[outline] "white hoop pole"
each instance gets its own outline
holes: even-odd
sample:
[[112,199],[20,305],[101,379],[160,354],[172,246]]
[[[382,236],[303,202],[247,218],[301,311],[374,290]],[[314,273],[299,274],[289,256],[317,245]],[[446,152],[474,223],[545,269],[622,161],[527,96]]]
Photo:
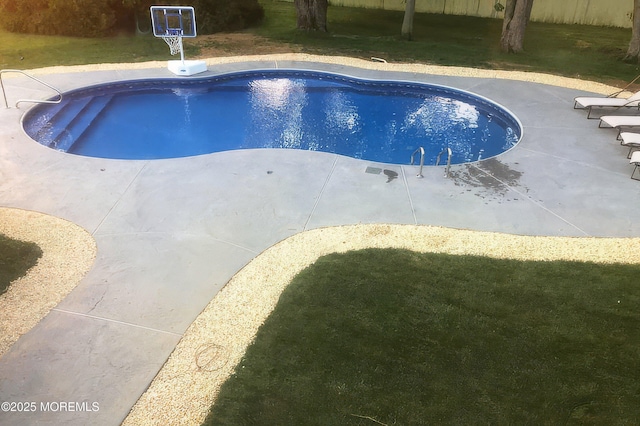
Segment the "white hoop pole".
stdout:
[[179,43],[181,58],[181,59],[183,66],[185,62],[184,55],[184,51],[183,47],[182,36],[179,36]]

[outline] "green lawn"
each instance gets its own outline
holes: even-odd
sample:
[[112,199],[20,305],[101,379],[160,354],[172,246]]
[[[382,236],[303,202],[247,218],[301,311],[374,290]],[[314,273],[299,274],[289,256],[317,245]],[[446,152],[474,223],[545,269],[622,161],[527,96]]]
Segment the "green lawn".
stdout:
[[531,262],[436,254],[424,254],[392,249],[371,249],[325,256],[297,276],[282,295],[274,312],[269,316],[231,378],[223,386],[206,425],[374,425],[375,421],[390,425],[447,424],[558,424],[637,425],[640,421],[640,311],[639,266],[565,262]]
[[7,289],[12,281],[24,275],[31,267],[35,265],[42,254],[41,249],[34,243],[20,241],[9,238],[0,233],[0,294],[4,293]]
[[630,81],[640,72],[637,64],[625,64],[622,60],[632,34],[630,29],[576,25],[557,25],[531,22],[526,31],[524,53],[517,55],[502,53],[499,49],[502,20],[471,17],[431,14],[416,14],[414,22],[414,41],[404,41],[399,35],[404,12],[354,8],[328,7],[328,22],[329,34],[300,32],[295,30],[295,13],[292,4],[271,0],[262,0],[267,14],[264,23],[256,32],[269,38],[300,45],[310,52],[329,53],[367,58],[375,55],[391,61],[414,62],[482,68],[533,71],[605,81],[615,80]]
[[[28,69],[61,65],[76,65],[106,63],[124,63],[141,62],[155,60],[166,60],[169,55],[168,47],[163,41],[150,36],[123,35],[106,38],[80,38],[23,34],[15,34],[0,30],[0,68],[5,69],[11,68]],[[193,54],[194,49],[188,51]]]

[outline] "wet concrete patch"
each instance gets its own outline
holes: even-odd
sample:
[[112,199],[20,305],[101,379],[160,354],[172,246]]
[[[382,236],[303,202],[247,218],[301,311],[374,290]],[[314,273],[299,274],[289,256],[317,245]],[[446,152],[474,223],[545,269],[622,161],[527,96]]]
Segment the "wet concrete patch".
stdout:
[[515,197],[509,199],[508,194],[513,188],[519,192],[528,192],[528,189],[520,184],[520,180],[523,174],[521,171],[517,170],[495,158],[473,164],[466,164],[459,168],[455,169],[450,172],[450,177],[456,186],[463,187],[468,191],[474,191],[476,195],[482,198],[500,201],[512,201],[518,199]]
[[392,181],[398,177],[398,173],[392,170],[385,169],[383,172],[387,178],[386,184]]

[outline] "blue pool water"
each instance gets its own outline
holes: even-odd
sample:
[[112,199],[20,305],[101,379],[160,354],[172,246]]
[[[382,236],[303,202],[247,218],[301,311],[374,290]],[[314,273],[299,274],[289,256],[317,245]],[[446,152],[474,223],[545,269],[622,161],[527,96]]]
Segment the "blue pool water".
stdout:
[[205,78],[128,81],[89,87],[65,93],[61,105],[37,105],[26,114],[23,123],[26,132],[36,141],[54,149],[85,156],[122,159],[156,159],[191,156],[236,149],[269,148],[288,148],[329,152],[384,163],[407,164],[413,151],[421,146],[426,149],[425,164],[433,164],[438,153],[447,147],[452,148],[452,164],[474,161],[495,156],[513,147],[522,135],[518,119],[496,103],[473,94],[446,87],[408,82],[363,80],[339,75],[307,71],[263,70],[237,73]]

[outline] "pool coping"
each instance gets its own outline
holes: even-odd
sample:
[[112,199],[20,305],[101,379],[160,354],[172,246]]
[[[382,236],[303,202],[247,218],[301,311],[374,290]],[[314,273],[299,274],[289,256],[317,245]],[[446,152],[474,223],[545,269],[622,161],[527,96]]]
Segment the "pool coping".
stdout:
[[[111,281],[117,281],[128,294],[149,295],[136,287],[153,288],[128,257],[140,250],[168,246],[188,251],[190,244],[198,244],[225,259],[223,271],[200,264],[198,272],[212,276],[213,287],[222,287],[234,273],[267,247],[301,231],[351,223],[427,223],[442,226],[535,235],[600,236],[640,236],[640,229],[627,200],[639,195],[639,187],[630,182],[626,151],[615,141],[613,132],[595,129],[580,111],[571,111],[572,97],[585,91],[529,82],[492,83],[492,77],[465,77],[394,70],[388,72],[410,78],[447,81],[455,88],[460,83],[489,94],[493,91],[508,101],[515,88],[526,94],[527,102],[517,101],[517,108],[535,117],[523,123],[528,144],[503,154],[497,161],[455,168],[453,180],[443,180],[440,169],[430,168],[423,179],[415,179],[413,167],[397,167],[400,178],[390,185],[363,173],[364,163],[332,155],[284,152],[252,152],[203,156],[171,164],[165,161],[122,163],[81,160],[33,146],[16,127],[17,110],[3,111],[0,122],[13,124],[0,134],[4,155],[1,162],[7,178],[0,188],[7,206],[40,211],[81,224],[98,240],[97,265],[70,295],[1,359],[0,370],[2,399],[51,398],[74,400],[113,386],[126,371],[135,385],[124,398],[103,396],[102,409],[96,413],[37,413],[42,421],[63,420],[74,423],[119,424],[131,407],[132,394],[140,394],[154,376],[191,321],[183,321],[181,326],[151,326],[144,321],[118,317]],[[286,195],[258,198],[259,207],[230,202],[228,211],[198,203],[193,207],[216,218],[245,212],[244,220],[228,222],[239,224],[256,222],[248,234],[235,235],[205,218],[151,216],[177,231],[170,235],[148,223],[144,203],[161,210],[173,202],[160,203],[157,197],[169,195],[187,204],[189,197],[182,198],[185,187],[168,188],[170,193],[153,193],[155,184],[177,177],[184,178],[187,171],[198,175],[195,186],[215,178],[222,181],[212,189],[196,186],[196,193],[210,197],[221,194],[228,200],[255,195],[245,187],[250,184],[272,195]],[[99,71],[85,74],[49,74],[69,86],[89,80],[102,80],[107,76],[167,75],[165,68]],[[249,63],[233,62],[218,65],[216,70],[250,66],[313,66],[367,74],[342,63],[308,63],[298,57],[278,58]],[[89,354],[96,365],[82,373],[92,377],[100,369],[100,379],[92,385],[87,378],[64,378],[68,391],[58,393],[51,383],[72,365],[81,365]],[[161,354],[154,362],[144,357],[131,364],[114,366],[111,356],[118,352],[138,357],[136,344]],[[72,348],[73,344],[99,339],[115,344],[108,354],[101,346]],[[218,290],[209,288],[195,296],[203,306]],[[45,366],[40,355],[27,349],[40,340],[44,345],[37,353],[48,353]],[[152,276],[175,280],[169,271],[153,271]],[[145,242],[129,251],[131,237]],[[11,416],[8,424],[24,422],[25,417]],[[549,191],[534,187],[534,183],[552,186]],[[270,169],[277,182],[267,181],[266,174]],[[34,372],[28,377],[17,378],[26,370]],[[146,314],[153,315],[151,307],[143,304]],[[95,205],[90,208],[80,204],[91,200]],[[372,73],[382,72],[377,63]],[[81,327],[80,337],[71,335]],[[71,183],[61,188],[55,182]],[[514,224],[515,218],[528,224]],[[193,261],[198,253],[188,253]],[[559,111],[567,116],[558,120]]]

